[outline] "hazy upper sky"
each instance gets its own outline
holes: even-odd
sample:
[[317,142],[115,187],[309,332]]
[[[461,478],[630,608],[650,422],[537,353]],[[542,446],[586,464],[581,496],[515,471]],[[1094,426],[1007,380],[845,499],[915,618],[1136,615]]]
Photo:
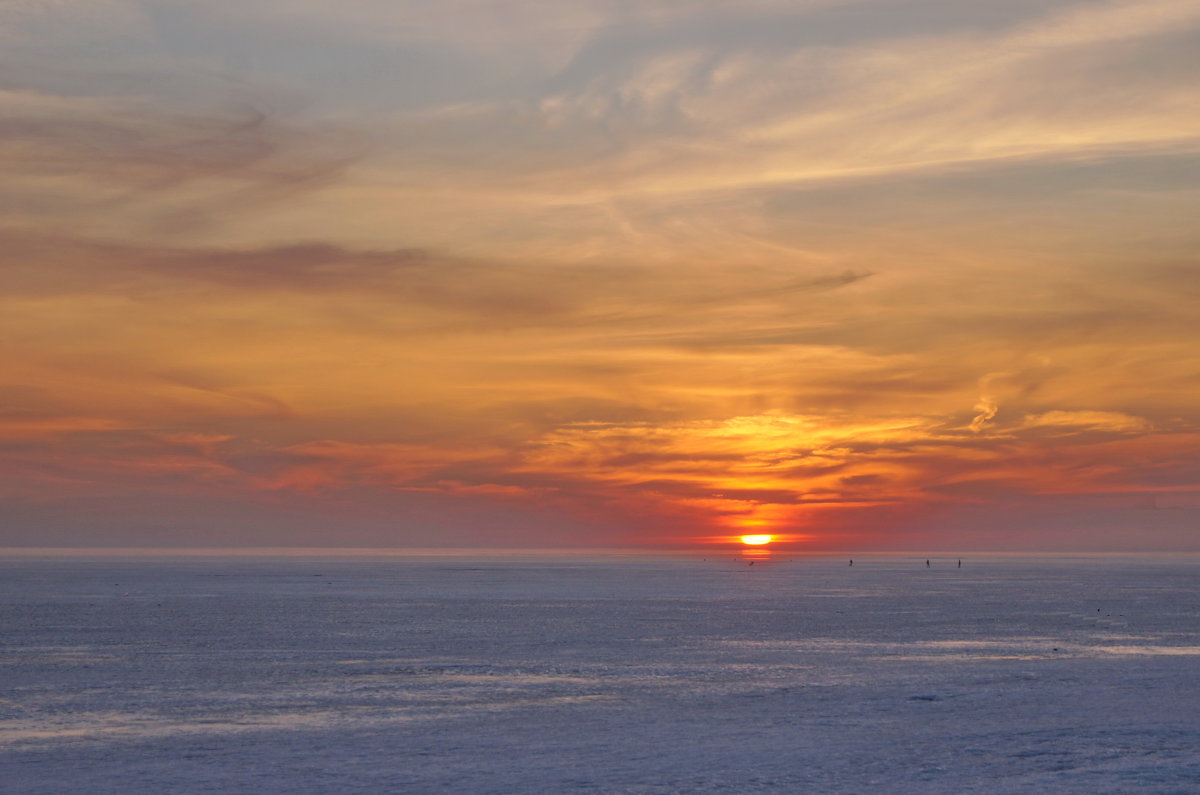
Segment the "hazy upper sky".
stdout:
[[759,529],[812,549],[1200,549],[1200,0],[4,0],[0,23],[0,543],[35,545],[684,545]]

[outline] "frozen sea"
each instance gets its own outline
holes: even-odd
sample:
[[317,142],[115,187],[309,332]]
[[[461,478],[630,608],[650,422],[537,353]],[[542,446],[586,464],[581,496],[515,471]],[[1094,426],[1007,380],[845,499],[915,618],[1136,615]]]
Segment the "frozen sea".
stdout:
[[7,793],[390,792],[419,793],[965,792],[1200,793],[1200,562],[1195,558],[972,558],[963,561],[892,556],[768,560],[630,555],[580,557],[482,554],[401,556],[45,556],[0,554],[0,790]]

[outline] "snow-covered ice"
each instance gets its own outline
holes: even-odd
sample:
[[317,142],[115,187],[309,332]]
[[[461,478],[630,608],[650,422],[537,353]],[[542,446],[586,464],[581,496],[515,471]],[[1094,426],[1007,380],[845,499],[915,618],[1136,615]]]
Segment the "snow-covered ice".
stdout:
[[964,561],[898,557],[756,561],[753,567],[729,554],[718,558],[632,556],[594,557],[3,557],[0,562],[0,791],[16,793],[243,792],[665,793],[678,792],[1199,792],[1200,784],[1200,562],[1193,558],[978,558]]

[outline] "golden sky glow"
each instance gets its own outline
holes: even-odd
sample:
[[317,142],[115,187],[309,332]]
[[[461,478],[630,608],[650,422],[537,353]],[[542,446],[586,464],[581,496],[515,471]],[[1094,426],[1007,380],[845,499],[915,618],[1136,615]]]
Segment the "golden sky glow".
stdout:
[[0,494],[1,544],[684,545],[760,531],[806,549],[1195,549],[1200,490],[1200,280],[1196,207],[1200,206],[1200,2],[1193,0],[988,1],[890,0],[568,2],[223,0],[23,0],[0,7]]

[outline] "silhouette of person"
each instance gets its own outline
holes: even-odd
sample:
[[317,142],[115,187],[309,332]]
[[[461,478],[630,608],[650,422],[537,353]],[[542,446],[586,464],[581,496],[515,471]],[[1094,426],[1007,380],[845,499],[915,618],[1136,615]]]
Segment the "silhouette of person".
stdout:
[[930,561],[927,559],[926,563],[927,567],[930,567]]

